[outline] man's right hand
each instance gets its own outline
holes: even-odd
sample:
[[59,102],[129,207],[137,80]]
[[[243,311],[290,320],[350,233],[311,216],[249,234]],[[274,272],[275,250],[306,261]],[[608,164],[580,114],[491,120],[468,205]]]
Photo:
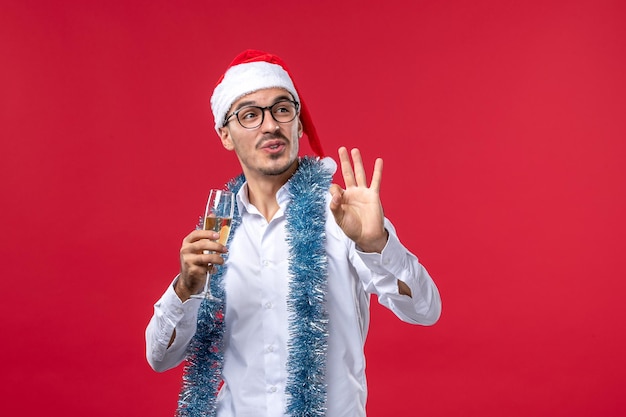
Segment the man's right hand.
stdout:
[[184,302],[193,294],[201,292],[207,278],[207,272],[212,272],[214,265],[222,265],[224,261],[221,254],[228,252],[226,247],[215,241],[219,238],[219,233],[213,231],[199,230],[194,230],[183,239],[180,251],[180,263],[181,265],[180,274],[174,288],[179,298]]

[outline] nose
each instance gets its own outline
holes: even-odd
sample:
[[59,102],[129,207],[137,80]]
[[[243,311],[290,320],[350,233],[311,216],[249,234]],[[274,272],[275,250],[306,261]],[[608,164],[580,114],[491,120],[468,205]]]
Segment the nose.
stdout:
[[[271,108],[264,108],[263,111],[263,120],[261,126],[262,130],[266,132],[272,132],[276,131],[279,127],[279,126],[278,122],[274,119],[272,114],[271,112]],[[266,112],[267,110],[267,115],[265,114]]]

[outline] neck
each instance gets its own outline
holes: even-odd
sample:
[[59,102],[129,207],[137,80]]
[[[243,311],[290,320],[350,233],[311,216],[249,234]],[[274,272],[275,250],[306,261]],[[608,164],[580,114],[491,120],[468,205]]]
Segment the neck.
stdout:
[[276,199],[276,195],[280,188],[285,185],[297,169],[298,165],[297,159],[292,166],[282,174],[276,175],[250,175],[246,174],[246,178],[248,189],[248,198],[251,204],[255,206],[268,222],[269,222],[280,208]]

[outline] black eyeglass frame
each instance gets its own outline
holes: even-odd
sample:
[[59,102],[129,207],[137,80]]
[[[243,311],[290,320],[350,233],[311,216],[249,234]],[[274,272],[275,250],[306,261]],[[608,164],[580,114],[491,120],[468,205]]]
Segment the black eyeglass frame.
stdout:
[[[250,106],[245,106],[235,111],[226,117],[224,120],[223,126],[225,126],[230,122],[232,117],[235,116],[237,120],[242,127],[246,129],[255,129],[261,126],[264,122],[265,114],[265,110],[269,110],[272,119],[278,123],[290,123],[298,116],[300,108],[300,103],[294,100],[282,99],[269,106],[262,107],[249,105]],[[261,110],[261,120],[259,124],[252,127],[245,127],[239,118],[239,113],[243,110],[250,108],[255,108]],[[280,104],[285,102],[289,102],[293,104],[295,108],[294,117],[287,121],[281,121],[277,120],[272,110],[273,107]]]

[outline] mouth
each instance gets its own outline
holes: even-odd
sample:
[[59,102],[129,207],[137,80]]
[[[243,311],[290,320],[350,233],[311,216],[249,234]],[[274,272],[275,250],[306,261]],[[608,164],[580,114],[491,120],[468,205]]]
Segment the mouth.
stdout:
[[287,146],[285,142],[281,140],[269,140],[265,142],[260,146],[260,149],[268,153],[273,154],[279,153],[283,151],[286,147]]

